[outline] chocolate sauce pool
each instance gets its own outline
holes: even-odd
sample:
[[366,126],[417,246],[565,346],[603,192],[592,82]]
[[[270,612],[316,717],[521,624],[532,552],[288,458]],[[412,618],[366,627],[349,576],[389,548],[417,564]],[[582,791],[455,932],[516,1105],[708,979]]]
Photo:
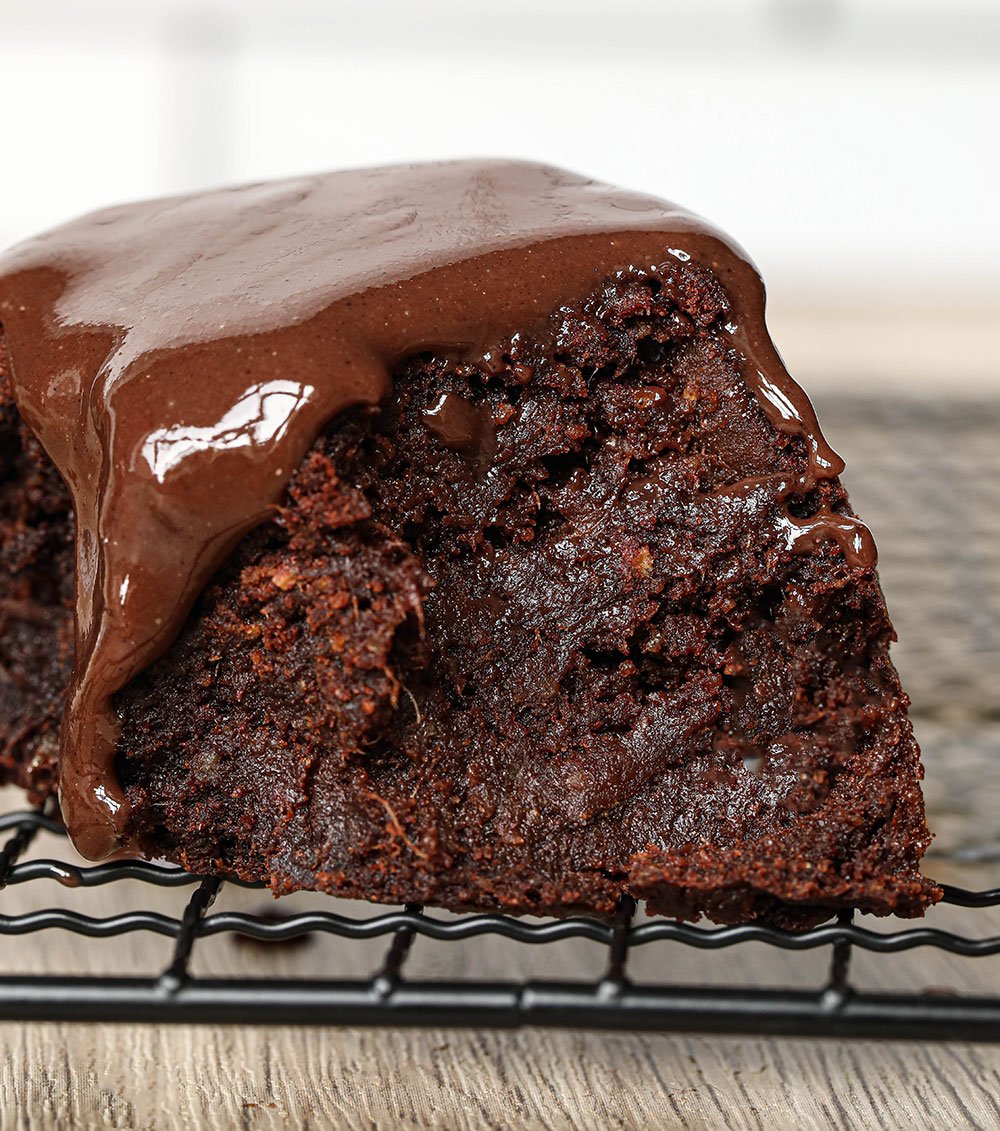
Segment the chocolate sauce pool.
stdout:
[[[513,162],[461,162],[382,168],[251,185],[106,209],[27,241],[0,257],[0,320],[6,333],[18,408],[69,485],[76,514],[76,660],[62,727],[59,791],[64,817],[78,851],[97,860],[120,846],[130,812],[112,765],[118,732],[113,695],[168,648],[202,587],[244,534],[266,517],[325,423],[350,405],[375,405],[388,393],[393,366],[413,352],[442,348],[482,357],[515,332],[539,328],[554,308],[582,299],[602,279],[628,266],[652,269],[687,258],[714,270],[732,300],[728,331],[743,361],[743,375],[776,428],[804,436],[811,454],[805,487],[840,473],[844,465],[823,439],[807,397],[786,372],[765,330],[763,284],[742,249],[705,222],[669,203],[609,187],[553,168]],[[863,526],[835,515],[819,514],[805,523],[789,518],[789,549],[833,538],[854,564],[874,564],[874,547]],[[441,404],[428,422],[449,444],[482,443],[472,405]]]

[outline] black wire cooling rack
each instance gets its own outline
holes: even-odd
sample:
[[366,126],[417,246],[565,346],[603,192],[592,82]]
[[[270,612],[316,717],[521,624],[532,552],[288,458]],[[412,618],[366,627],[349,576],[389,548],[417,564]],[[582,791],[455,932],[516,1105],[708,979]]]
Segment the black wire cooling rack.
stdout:
[[[11,975],[0,977],[1,1019],[516,1027],[522,1025],[625,1029],[985,1040],[1000,1039],[1000,998],[938,992],[877,994],[854,990],[848,980],[853,949],[889,954],[930,946],[968,959],[1000,954],[1000,937],[970,938],[926,926],[879,934],[856,925],[847,911],[836,922],[796,934],[758,925],[705,928],[663,919],[634,923],[635,902],[623,898],[613,922],[581,917],[531,923],[500,915],[473,914],[447,920],[424,914],[415,906],[365,919],[320,910],[275,917],[236,912],[208,913],[224,880],[194,876],[172,867],[132,859],[82,867],[47,858],[18,863],[40,829],[63,835],[62,825],[40,810],[0,815],[0,834],[11,834],[0,852],[0,888],[47,879],[80,889],[132,880],[163,887],[195,887],[180,919],[140,908],[104,919],[61,908],[0,917],[0,936],[19,936],[56,928],[102,940],[141,930],[175,939],[172,961],[157,978]],[[587,939],[608,947],[604,977],[592,982],[409,981],[403,967],[415,936],[452,943],[486,934],[528,945],[555,945],[567,939]],[[632,983],[627,974],[628,953],[636,947],[679,945],[712,951],[750,942],[793,951],[825,949],[830,957],[826,983],[813,990],[697,987]],[[191,954],[199,938],[230,933],[272,943],[296,938],[318,931],[356,942],[386,937],[388,944],[379,971],[368,980],[256,978],[206,979],[190,974]],[[1000,904],[1000,889],[976,893],[946,885],[944,903],[977,909]]]

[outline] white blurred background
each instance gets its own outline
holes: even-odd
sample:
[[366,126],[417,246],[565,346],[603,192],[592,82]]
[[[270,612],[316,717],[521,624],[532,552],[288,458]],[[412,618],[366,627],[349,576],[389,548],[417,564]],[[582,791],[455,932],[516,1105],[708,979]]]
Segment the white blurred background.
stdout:
[[727,228],[752,252],[769,282],[771,330],[803,383],[946,384],[951,391],[1000,381],[993,345],[1000,322],[1000,156],[1000,5],[990,0],[502,0],[4,0],[0,1],[1,161],[0,243],[6,244],[89,208],[130,198],[326,168],[467,155],[509,155],[540,159],[675,199]]

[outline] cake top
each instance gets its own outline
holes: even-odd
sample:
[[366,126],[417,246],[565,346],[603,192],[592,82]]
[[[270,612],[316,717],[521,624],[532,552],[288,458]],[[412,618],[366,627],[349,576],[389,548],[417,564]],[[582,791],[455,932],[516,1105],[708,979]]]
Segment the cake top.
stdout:
[[73,496],[77,535],[76,660],[63,729],[60,770],[63,813],[83,855],[99,858],[117,847],[129,810],[112,768],[117,733],[112,696],[170,645],[200,590],[242,536],[266,517],[323,425],[348,406],[378,403],[388,391],[392,367],[410,353],[439,348],[474,359],[499,348],[512,334],[539,328],[557,306],[579,300],[616,271],[693,260],[716,273],[731,301],[730,333],[748,381],[775,426],[806,437],[813,480],[837,475],[843,465],[823,440],[808,400],[785,370],[766,333],[761,280],[741,249],[705,222],[673,205],[538,164],[492,161],[396,166],[237,187],[105,209],[31,239],[0,257],[0,319],[7,339],[18,407],[67,482]]
[[[300,324],[338,300],[403,282],[463,260],[565,237],[647,231],[682,233],[709,232],[733,248],[726,238],[677,206],[545,166],[495,161],[396,166],[245,185],[103,209],[31,239],[6,252],[0,263],[6,286],[24,287],[23,274],[55,272],[64,278],[57,297],[43,296],[62,329],[103,326],[119,332],[109,367],[116,378],[134,362],[155,352]],[[396,348],[423,345],[428,328],[413,324],[414,342],[406,343],[406,324],[393,328]],[[435,278],[433,300],[439,307],[469,296],[449,295]]]

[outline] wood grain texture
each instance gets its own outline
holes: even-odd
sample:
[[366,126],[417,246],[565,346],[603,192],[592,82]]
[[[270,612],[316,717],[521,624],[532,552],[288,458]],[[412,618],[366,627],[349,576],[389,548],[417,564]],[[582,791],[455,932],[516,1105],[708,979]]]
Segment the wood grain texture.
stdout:
[[813,1128],[991,1128],[999,1126],[1000,1051],[986,1046],[897,1044],[535,1032],[387,1031],[170,1027],[0,1025],[5,1053],[0,1082],[2,1128],[139,1128],[143,1129],[312,1128],[586,1128]]

